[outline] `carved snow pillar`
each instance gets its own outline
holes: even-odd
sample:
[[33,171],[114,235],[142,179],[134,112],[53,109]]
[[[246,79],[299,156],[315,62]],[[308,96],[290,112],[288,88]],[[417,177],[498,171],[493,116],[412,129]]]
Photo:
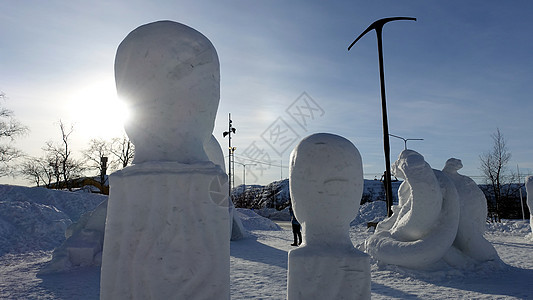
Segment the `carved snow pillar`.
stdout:
[[132,121],[124,127],[136,150],[134,165],[110,175],[110,191],[105,234],[101,278],[101,299],[229,299],[229,243],[230,239],[227,188],[227,176],[219,166],[210,162],[204,150],[204,142],[211,137],[219,101],[219,65],[217,53],[208,39],[196,30],[176,22],[162,21],[141,26],[130,33],[119,46],[115,61],[115,75],[118,94],[129,105],[132,112]]
[[301,141],[291,154],[289,180],[292,205],[296,218],[302,223],[304,240],[300,247],[289,252],[288,259],[288,284],[287,299],[292,300],[317,299],[370,299],[370,259],[368,255],[354,248],[349,236],[349,225],[358,212],[363,189],[363,173],[361,157],[356,147],[349,141],[342,137],[331,134],[320,133],[311,135]]

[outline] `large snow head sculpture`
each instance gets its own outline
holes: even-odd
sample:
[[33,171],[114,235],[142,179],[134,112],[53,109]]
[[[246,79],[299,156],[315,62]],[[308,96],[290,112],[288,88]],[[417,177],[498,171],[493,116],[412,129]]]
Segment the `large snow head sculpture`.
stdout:
[[354,218],[358,211],[363,188],[363,176],[361,156],[357,148],[349,141],[341,136],[324,133],[318,133],[304,138],[296,147],[291,154],[289,176],[291,199],[296,218],[304,224],[304,231],[307,244],[314,237],[324,239],[335,238],[337,232],[348,232],[349,222]]
[[131,32],[119,45],[115,60],[115,76],[118,95],[127,103],[132,111],[132,121],[125,125],[125,129],[136,148],[134,163],[140,163],[148,161],[175,161],[183,163],[189,163],[208,160],[203,147],[204,143],[211,135],[219,102],[220,86],[219,61],[215,48],[207,38],[197,31],[185,25],[170,21],[160,21],[141,26]]

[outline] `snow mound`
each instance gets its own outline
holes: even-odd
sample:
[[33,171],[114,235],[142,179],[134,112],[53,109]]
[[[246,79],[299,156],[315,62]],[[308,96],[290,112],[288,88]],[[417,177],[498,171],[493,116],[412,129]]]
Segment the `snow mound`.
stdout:
[[377,223],[383,220],[387,215],[387,207],[385,201],[374,201],[365,203],[360,206],[359,214],[356,217],[350,224],[350,226],[367,225],[367,223]]
[[291,217],[289,211],[289,207],[286,207],[286,208],[282,210],[278,210],[274,208],[263,208],[254,210],[258,215],[262,216],[271,220],[284,221],[290,221]]
[[252,210],[241,208],[235,208],[235,212],[240,219],[244,227],[248,230],[273,230],[278,231],[283,229],[278,225],[269,219],[261,216],[256,213]]
[[104,195],[80,192],[79,193],[47,189],[42,187],[27,187],[7,185],[0,185],[0,198],[4,201],[12,201],[36,203],[54,207],[63,212],[70,218],[72,222],[76,222],[83,213],[94,209],[103,201],[108,197]]
[[24,252],[35,250],[49,250],[54,248],[60,244],[65,238],[64,234],[66,229],[72,222],[68,216],[54,207],[25,201],[21,202],[17,201],[0,201],[0,256],[5,253]]
[[500,233],[505,233],[506,235],[519,236],[526,236],[530,231],[530,224],[528,220],[518,220],[502,219],[501,222],[487,223],[487,232]]
[[65,232],[68,226],[79,219],[82,214],[93,209],[100,203],[107,198],[107,196],[85,193],[78,193],[50,190],[39,187],[30,188],[20,186],[0,185],[0,232],[0,255],[7,253],[21,253],[36,250],[50,250],[60,245],[65,239]]

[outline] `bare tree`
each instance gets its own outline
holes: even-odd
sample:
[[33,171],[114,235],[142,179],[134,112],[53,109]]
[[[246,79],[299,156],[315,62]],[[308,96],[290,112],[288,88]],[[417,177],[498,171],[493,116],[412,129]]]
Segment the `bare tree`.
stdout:
[[27,179],[35,182],[36,186],[40,186],[41,180],[40,166],[34,158],[31,158],[26,160],[21,164],[20,169],[20,173]]
[[56,179],[56,188],[63,188],[60,184],[60,177],[63,181],[64,187],[70,190],[72,190],[71,180],[81,175],[84,169],[82,162],[73,158],[71,150],[69,146],[69,138],[73,131],[73,127],[72,124],[68,130],[60,119],[59,124],[62,137],[62,142],[58,144],[50,141],[46,143],[45,147],[43,149],[47,154],[47,158],[49,165],[53,168]]
[[495,216],[496,221],[499,221],[500,215],[500,207],[503,201],[512,191],[511,185],[516,175],[506,167],[511,159],[511,153],[508,152],[506,141],[503,135],[498,128],[491,136],[493,143],[491,151],[484,153],[480,156],[480,160],[481,164],[480,169],[482,172],[488,188],[484,193],[493,198],[495,206]]
[[[12,145],[12,143],[16,137],[26,134],[28,132],[28,128],[15,119],[13,111],[0,106],[0,141],[4,142],[0,145],[0,177],[14,174],[14,167],[11,165],[14,160],[23,156],[23,152]],[[0,91],[0,100],[3,100],[7,98],[4,93]],[[7,139],[7,143],[2,141],[4,141]]]
[[51,187],[52,180],[56,174],[56,180],[59,181],[59,172],[56,172],[54,166],[45,158],[39,158],[29,157],[21,164],[20,169],[20,173],[27,179],[34,182],[37,186],[41,186],[43,183],[47,188]]
[[108,168],[112,167],[112,162],[108,163],[108,158],[111,153],[111,148],[112,144],[106,140],[100,139],[91,139],[89,144],[89,148],[83,151],[84,158],[85,158],[88,164],[88,168],[93,170],[97,170],[100,177],[100,183],[103,188],[106,182],[106,173]]
[[122,138],[114,138],[112,141],[112,145],[110,151],[115,157],[118,161],[119,165],[123,168],[131,164],[133,160],[135,151],[133,143],[129,140],[127,136],[124,135]]

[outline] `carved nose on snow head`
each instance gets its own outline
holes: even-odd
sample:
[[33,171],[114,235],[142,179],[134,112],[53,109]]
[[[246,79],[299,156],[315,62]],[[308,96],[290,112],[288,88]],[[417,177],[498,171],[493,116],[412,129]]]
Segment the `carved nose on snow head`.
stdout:
[[202,145],[211,135],[219,102],[220,86],[219,61],[215,48],[207,38],[199,32],[185,25],[170,21],[160,21],[141,26],[131,32],[119,45],[115,60],[115,75],[117,91],[119,95],[129,106],[132,111],[132,120],[124,126],[126,131],[136,148],[134,163],[141,163],[147,161],[175,161],[185,163],[208,160]]

